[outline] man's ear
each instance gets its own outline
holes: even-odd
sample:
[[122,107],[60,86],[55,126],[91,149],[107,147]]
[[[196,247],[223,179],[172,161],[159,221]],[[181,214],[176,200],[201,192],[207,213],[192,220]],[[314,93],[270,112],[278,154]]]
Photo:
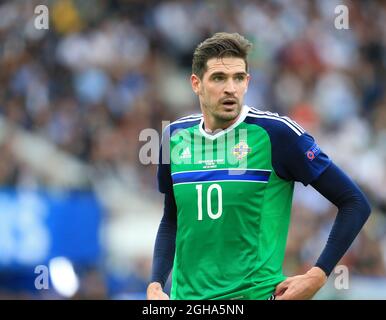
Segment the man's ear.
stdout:
[[195,95],[199,95],[200,90],[201,82],[200,78],[195,74],[192,74],[190,78],[191,82],[191,84],[193,91],[197,94]]

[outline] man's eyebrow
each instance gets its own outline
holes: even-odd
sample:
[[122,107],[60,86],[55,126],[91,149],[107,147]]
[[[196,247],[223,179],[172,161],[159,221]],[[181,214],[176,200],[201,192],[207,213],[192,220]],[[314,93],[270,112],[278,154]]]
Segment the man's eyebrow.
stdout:
[[240,75],[247,76],[247,74],[244,70],[243,72],[238,72],[234,74],[236,75]]
[[[221,75],[221,76],[225,76],[228,74],[221,71],[217,71],[219,72],[215,72],[211,74],[210,73],[210,77]],[[246,76],[248,74],[244,71],[242,72],[237,72],[233,74],[235,75],[242,75]]]
[[209,75],[212,77],[212,76],[223,75],[227,75],[223,72],[215,72]]

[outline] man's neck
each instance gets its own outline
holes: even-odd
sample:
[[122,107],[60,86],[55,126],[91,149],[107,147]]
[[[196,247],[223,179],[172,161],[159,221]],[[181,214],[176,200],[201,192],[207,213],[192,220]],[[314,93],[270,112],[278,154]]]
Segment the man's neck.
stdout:
[[228,128],[238,121],[242,114],[242,109],[239,115],[234,119],[227,121],[223,121],[213,118],[211,115],[203,113],[203,119],[204,117],[203,125],[203,129],[208,133],[216,133],[214,132],[224,130]]
[[237,121],[239,117],[233,120],[220,122],[210,118],[211,117],[207,117],[204,115],[203,127],[206,132],[209,133],[213,133],[220,130],[224,130],[231,126],[232,125]]

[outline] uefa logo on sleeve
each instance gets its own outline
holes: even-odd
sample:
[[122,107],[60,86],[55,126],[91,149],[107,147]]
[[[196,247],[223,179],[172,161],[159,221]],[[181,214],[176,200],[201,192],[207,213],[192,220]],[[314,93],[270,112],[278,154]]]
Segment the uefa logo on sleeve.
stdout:
[[315,157],[315,155],[313,151],[309,150],[306,154],[308,159],[312,161]]
[[316,143],[305,153],[307,158],[311,161],[312,161],[317,157],[320,152],[321,151],[319,146]]

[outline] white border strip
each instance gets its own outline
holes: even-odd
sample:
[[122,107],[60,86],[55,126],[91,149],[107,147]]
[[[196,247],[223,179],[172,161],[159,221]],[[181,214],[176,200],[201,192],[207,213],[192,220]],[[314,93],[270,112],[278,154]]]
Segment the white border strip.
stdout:
[[268,111],[262,111],[255,108],[250,108],[252,113],[259,115],[265,115],[283,119],[287,120],[287,121],[293,125],[303,133],[305,132],[304,128],[301,127],[297,122],[286,116],[281,116],[277,113],[273,113]]
[[263,115],[251,114],[251,112],[248,116],[256,118],[262,118],[276,120],[284,123],[289,127],[299,136],[303,135],[302,134],[302,132],[290,123],[288,123],[285,119],[279,118],[273,116]]
[[194,173],[203,172],[207,172],[224,170],[231,171],[259,171],[272,172],[272,170],[266,169],[250,169],[244,168],[240,169],[234,168],[225,168],[221,169],[215,169],[199,170],[183,171],[179,172],[175,172],[171,174],[171,175],[183,173],[191,173],[196,172]]
[[222,182],[245,182],[264,183],[264,184],[268,183],[268,181],[264,181],[248,180],[212,180],[210,181],[201,181],[185,182],[177,183],[173,184],[173,186],[185,184],[192,184],[205,183]]

